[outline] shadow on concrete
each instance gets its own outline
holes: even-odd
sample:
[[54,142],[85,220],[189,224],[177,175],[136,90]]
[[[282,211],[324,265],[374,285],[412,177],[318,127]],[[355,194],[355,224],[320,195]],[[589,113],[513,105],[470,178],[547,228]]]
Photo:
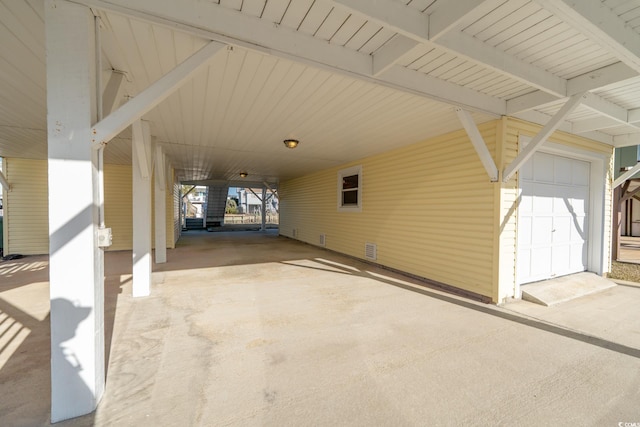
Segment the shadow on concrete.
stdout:
[[[538,320],[523,317],[502,311],[499,307],[479,303],[444,294],[427,289],[427,284],[416,281],[409,283],[405,278],[401,281],[382,277],[377,274],[372,274],[366,271],[341,267],[333,263],[329,263],[317,258],[312,261],[328,266],[328,271],[336,272],[335,269],[341,269],[343,274],[365,278],[389,285],[462,307],[537,329],[616,352],[640,359],[640,349],[634,348],[556,325]],[[302,268],[317,268],[308,266],[296,265]]]

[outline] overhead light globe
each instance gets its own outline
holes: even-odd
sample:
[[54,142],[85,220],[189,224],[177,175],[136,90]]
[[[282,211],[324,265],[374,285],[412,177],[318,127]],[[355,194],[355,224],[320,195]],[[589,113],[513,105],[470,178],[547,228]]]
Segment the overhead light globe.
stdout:
[[241,178],[246,178],[248,175],[248,173],[246,172],[240,172],[239,174]]
[[295,139],[286,139],[283,141],[285,146],[288,148],[293,149],[297,147],[299,143],[299,141]]

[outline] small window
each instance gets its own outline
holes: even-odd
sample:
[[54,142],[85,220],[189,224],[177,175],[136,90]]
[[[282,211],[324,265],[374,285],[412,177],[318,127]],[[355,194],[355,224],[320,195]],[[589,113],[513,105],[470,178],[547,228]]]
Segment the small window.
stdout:
[[338,211],[361,211],[362,205],[362,166],[357,166],[338,171]]

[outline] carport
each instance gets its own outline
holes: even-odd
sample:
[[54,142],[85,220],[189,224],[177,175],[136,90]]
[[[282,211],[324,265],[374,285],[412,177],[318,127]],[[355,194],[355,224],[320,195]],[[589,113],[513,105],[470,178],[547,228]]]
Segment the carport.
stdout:
[[[639,321],[632,308],[638,302],[640,289],[627,287],[607,295],[608,319],[603,320],[596,304],[580,314],[584,321],[562,326],[561,312],[530,311],[526,317],[504,308],[475,302],[430,288],[425,283],[335,253],[267,232],[223,233],[189,232],[153,275],[154,291],[147,299],[134,299],[131,295],[130,251],[106,253],[105,314],[108,367],[105,394],[96,412],[61,424],[66,426],[149,425],[365,425],[506,424],[529,425],[574,423],[609,424],[638,418],[640,344],[636,332]],[[30,332],[0,369],[0,425],[48,425],[48,297],[44,256],[14,261],[12,275],[0,264],[3,282],[14,289],[0,293],[0,309]]]
[[[582,259],[570,254],[563,258],[571,267],[552,265],[541,274],[519,276],[539,279],[584,269],[600,275],[608,271],[611,206],[611,157],[613,147],[638,144],[640,69],[639,1],[489,0],[482,1],[244,0],[199,1],[145,0],[26,0],[1,3],[2,43],[0,54],[0,155],[6,168],[0,175],[7,215],[4,250],[18,244],[36,254],[49,253],[52,421],[59,421],[94,411],[105,388],[104,252],[116,245],[131,251],[133,297],[149,297],[130,304],[153,304],[163,298],[153,293],[152,267],[160,274],[181,231],[175,227],[180,182],[225,186],[247,181],[280,192],[282,204],[282,235],[433,280],[501,303],[519,295],[518,271],[526,250],[517,245],[521,169],[545,155],[560,155],[578,170],[585,157],[590,164],[590,184],[575,182],[580,173],[568,174],[575,191],[556,198],[569,201],[571,217],[553,209],[551,217],[567,224],[568,232],[590,230],[595,237],[542,248],[551,251],[575,246]],[[415,206],[411,219],[395,225],[382,207]],[[579,188],[589,188],[590,215],[576,210]],[[418,187],[416,202],[396,195],[406,187]],[[556,233],[555,224],[533,230]],[[330,268],[314,260],[309,270]],[[294,150],[282,144],[288,140],[300,141]],[[273,390],[265,389],[265,400],[276,399]],[[180,264],[167,263],[171,271],[181,271]],[[81,367],[77,379],[69,367]],[[541,183],[533,176],[531,188]],[[591,222],[576,225],[576,218]]]

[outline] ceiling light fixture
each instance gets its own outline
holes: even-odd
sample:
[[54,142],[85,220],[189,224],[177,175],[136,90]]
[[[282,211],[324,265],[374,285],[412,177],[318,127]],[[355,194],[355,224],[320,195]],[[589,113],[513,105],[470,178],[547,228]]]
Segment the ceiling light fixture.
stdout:
[[248,173],[246,172],[240,172],[239,174],[241,178],[246,178],[248,175]]
[[299,141],[295,139],[286,139],[283,141],[285,146],[288,148],[293,149],[297,147],[299,143]]

